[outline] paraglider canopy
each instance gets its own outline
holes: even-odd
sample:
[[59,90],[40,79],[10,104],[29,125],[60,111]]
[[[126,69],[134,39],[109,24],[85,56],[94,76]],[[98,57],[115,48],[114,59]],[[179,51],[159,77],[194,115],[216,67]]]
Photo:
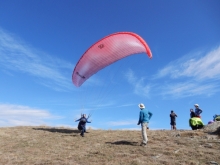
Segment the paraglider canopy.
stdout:
[[141,53],[146,53],[150,59],[151,57],[152,59],[152,54],[150,49],[146,42],[138,35],[134,33],[130,32],[118,32],[105,37],[100,40],[94,44],[82,55],[80,59],[77,63],[74,69],[72,76],[72,80],[74,85],[78,87],[80,87],[87,79],[100,70],[113,63],[121,59],[134,54]]

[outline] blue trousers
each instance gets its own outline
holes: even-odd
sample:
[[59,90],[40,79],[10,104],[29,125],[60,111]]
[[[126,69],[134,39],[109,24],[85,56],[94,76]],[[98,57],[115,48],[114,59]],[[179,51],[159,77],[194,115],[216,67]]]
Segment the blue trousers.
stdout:
[[80,125],[80,129],[78,130],[81,130],[81,134],[80,135],[84,136],[84,131],[85,133],[86,129],[85,125]]

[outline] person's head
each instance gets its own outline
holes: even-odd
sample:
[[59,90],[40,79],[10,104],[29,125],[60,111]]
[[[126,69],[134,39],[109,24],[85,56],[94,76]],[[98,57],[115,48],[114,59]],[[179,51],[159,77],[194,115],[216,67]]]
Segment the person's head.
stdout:
[[142,103],[141,103],[138,105],[140,109],[144,109],[145,107],[146,106]]
[[190,111],[191,112],[195,111],[191,108]]
[[172,113],[175,111],[171,110],[171,114]]
[[86,117],[86,114],[83,114],[83,117]]
[[198,104],[194,104],[195,108],[199,108],[199,105]]

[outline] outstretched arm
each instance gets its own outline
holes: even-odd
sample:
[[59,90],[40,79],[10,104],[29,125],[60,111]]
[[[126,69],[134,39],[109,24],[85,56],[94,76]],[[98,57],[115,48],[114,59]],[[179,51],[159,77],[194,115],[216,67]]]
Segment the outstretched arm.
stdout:
[[75,121],[75,122],[80,121],[81,117],[80,119],[76,120]]

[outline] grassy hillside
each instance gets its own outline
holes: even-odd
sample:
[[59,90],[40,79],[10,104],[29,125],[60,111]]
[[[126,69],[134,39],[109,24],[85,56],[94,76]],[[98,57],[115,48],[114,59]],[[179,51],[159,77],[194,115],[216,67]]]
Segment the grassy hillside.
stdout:
[[4,165],[82,165],[140,165],[144,164],[151,165],[159,165],[163,164],[170,165],[192,165],[215,164],[220,163],[220,136],[206,133],[201,130],[193,131],[179,130],[175,131],[167,130],[147,130],[149,141],[147,147],[140,146],[141,138],[141,131],[107,130],[93,130],[89,129],[85,136],[86,137],[81,137],[78,130],[67,128],[57,128],[45,127],[14,127],[0,128],[0,164]]

